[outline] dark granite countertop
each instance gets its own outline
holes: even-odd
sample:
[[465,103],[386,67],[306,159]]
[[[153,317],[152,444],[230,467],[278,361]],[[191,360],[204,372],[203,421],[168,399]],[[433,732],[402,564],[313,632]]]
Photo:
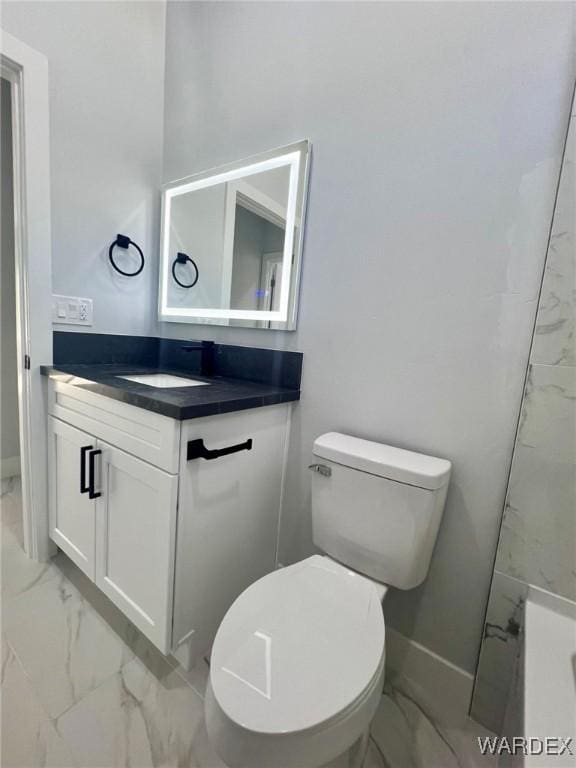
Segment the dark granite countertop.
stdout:
[[[89,391],[179,420],[189,419],[294,401],[300,399],[300,390],[240,379],[217,376],[209,378],[198,375],[188,370],[116,364],[65,364],[41,367],[42,374]],[[118,378],[123,375],[138,375],[164,373],[207,382],[208,386],[165,388],[159,388]]]

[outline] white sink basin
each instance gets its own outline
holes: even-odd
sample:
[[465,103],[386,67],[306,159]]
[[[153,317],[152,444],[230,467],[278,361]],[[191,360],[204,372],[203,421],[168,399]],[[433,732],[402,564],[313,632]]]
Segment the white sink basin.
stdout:
[[158,374],[129,375],[117,377],[119,378],[154,387],[161,388],[170,388],[187,387],[208,385],[208,382],[198,381],[193,379],[167,374],[158,373]]

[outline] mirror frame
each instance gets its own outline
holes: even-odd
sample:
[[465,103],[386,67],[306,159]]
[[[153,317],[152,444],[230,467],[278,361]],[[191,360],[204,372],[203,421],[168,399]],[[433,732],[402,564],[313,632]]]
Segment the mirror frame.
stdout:
[[[292,144],[165,184],[162,188],[158,317],[160,321],[169,322],[222,324],[231,327],[254,327],[258,330],[259,326],[230,326],[229,320],[282,323],[283,327],[271,330],[295,330],[299,300],[299,294],[311,150],[311,144],[307,139]],[[284,166],[290,167],[290,176],[282,269],[282,287],[280,297],[280,307],[278,311],[171,307],[167,303],[171,264],[169,249],[170,245],[170,215],[172,199],[182,194],[220,184],[247,179],[253,175]],[[297,211],[300,172],[302,176],[302,200]],[[298,225],[296,243],[293,236]]]

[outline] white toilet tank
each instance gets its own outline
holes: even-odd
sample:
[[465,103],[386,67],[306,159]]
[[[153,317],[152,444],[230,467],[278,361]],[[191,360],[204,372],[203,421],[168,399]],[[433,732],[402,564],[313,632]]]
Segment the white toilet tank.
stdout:
[[449,461],[338,433],[332,431],[316,439],[312,450],[319,463],[313,465],[312,498],[313,536],[315,545],[339,562],[382,583],[402,589],[412,589],[425,580],[445,503],[451,468]]

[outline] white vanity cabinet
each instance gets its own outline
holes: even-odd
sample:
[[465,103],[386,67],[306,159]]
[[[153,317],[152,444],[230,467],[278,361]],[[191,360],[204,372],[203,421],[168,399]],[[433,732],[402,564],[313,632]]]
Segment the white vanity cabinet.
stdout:
[[[178,475],[169,473],[97,437],[98,424],[89,433],[50,415],[49,433],[50,535],[57,545],[69,556],[154,644],[166,653],[170,650],[171,634],[175,536],[178,489]],[[79,418],[73,411],[66,415],[74,422]],[[80,399],[78,405],[87,405]]]
[[173,653],[184,666],[192,667],[199,655],[207,651],[222,617],[235,598],[251,583],[275,568],[284,456],[290,403],[180,421],[51,378],[49,382],[49,428],[50,534],[52,539],[164,654]]

